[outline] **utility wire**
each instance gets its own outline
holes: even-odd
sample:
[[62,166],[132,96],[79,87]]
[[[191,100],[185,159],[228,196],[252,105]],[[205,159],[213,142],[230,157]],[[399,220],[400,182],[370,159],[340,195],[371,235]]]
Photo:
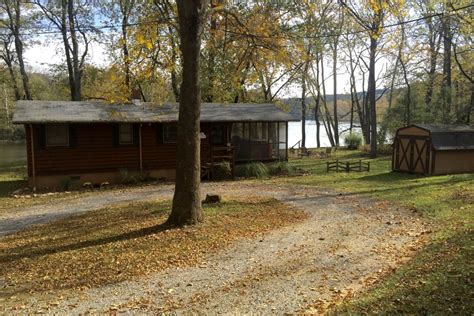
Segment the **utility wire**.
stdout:
[[[354,35],[367,32],[367,29],[348,32],[336,33],[330,33],[311,36],[307,35],[303,36],[295,34],[289,36],[273,35],[262,35],[246,32],[242,32],[220,29],[216,29],[219,31],[226,32],[231,34],[264,39],[286,39],[290,40],[295,38],[300,39],[315,39]],[[418,22],[435,17],[453,16],[456,12],[465,10],[474,7],[474,4],[470,4],[465,6],[459,7],[446,12],[441,12],[423,16],[416,18],[387,25],[372,29],[369,31],[377,31],[385,29]],[[161,20],[145,21],[130,23],[124,25],[120,24],[114,24],[95,26],[85,26],[77,27],[75,31],[95,31],[107,29],[117,29],[123,26],[130,27],[153,24],[159,25],[160,24],[166,24],[174,19],[170,19],[166,20],[162,19]],[[19,35],[28,36],[32,36],[62,34],[60,30],[54,31],[45,31],[22,33]],[[0,29],[9,29],[8,27],[0,26]],[[158,37],[168,37],[164,35]]]

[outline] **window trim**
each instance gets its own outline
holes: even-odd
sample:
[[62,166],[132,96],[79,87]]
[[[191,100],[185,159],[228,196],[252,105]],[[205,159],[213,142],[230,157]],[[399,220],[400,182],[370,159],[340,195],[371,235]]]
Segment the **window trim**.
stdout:
[[[69,124],[64,124],[58,123],[60,124],[46,124],[45,127],[44,135],[45,147],[69,147],[70,145],[70,139]],[[55,126],[53,125],[60,126],[64,126],[66,129],[66,141],[65,143],[57,144],[50,144],[48,141],[48,127]]]
[[[118,141],[119,145],[133,145],[134,143],[134,131],[133,124],[129,123],[121,123],[120,125],[119,123],[118,134]],[[125,125],[130,126],[130,130],[131,140],[128,142],[123,142],[121,139],[121,127]]]

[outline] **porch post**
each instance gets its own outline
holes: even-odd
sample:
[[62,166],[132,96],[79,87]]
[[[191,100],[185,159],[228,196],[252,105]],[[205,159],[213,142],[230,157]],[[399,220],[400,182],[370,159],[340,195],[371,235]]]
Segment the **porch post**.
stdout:
[[33,184],[33,190],[35,193],[36,189],[36,180],[35,161],[35,156],[34,151],[35,153],[34,140],[33,125],[31,124],[29,124],[30,133],[31,155],[31,161]]
[[144,172],[143,171],[143,159],[142,142],[142,125],[140,122],[139,129],[139,155],[140,173]]
[[285,122],[286,126],[286,161],[288,161],[288,122],[289,121]]

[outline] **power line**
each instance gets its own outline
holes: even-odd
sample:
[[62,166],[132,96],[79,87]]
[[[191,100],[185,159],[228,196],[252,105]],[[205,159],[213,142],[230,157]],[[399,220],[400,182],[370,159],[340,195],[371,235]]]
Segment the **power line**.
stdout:
[[[470,4],[465,6],[453,9],[448,12],[436,13],[429,15],[427,15],[409,20],[404,21],[386,25],[376,28],[370,30],[372,31],[379,31],[384,29],[418,22],[435,17],[446,16],[453,16],[455,12],[468,9],[474,6],[474,4]],[[295,38],[304,39],[316,39],[321,38],[336,37],[348,35],[354,35],[367,32],[367,30],[360,30],[356,31],[347,32],[339,33],[332,33],[311,36],[307,35],[303,36],[297,35],[292,36]],[[286,36],[264,35],[265,36],[249,33],[245,33],[228,30],[223,30],[219,29],[219,31],[225,31],[229,33],[240,35],[244,35],[259,38],[266,38],[273,39],[271,38],[289,39],[293,38]]]
[[[292,34],[291,36],[269,35],[262,35],[246,32],[242,32],[220,29],[216,29],[219,31],[226,32],[231,34],[257,38],[275,39],[286,39],[290,40],[295,38],[300,39],[315,39],[354,35],[367,32],[367,30],[362,30],[339,33],[330,33],[311,36],[310,35],[300,36],[302,35]],[[474,4],[470,4],[462,7],[454,8],[447,12],[443,12],[435,13],[408,20],[386,25],[371,29],[371,31],[379,31],[385,29],[418,22],[432,18],[437,17],[451,16],[455,15],[455,12],[462,11],[474,7]],[[130,27],[153,24],[159,25],[160,24],[166,24],[174,19],[160,19],[162,20],[142,21],[143,22],[128,23],[124,25],[120,24],[112,24],[96,26],[91,26],[77,27],[75,31],[94,31],[108,29],[117,29],[123,27],[123,26]],[[19,35],[28,36],[33,36],[63,34],[58,30],[45,31],[22,33]],[[0,29],[10,29],[7,27],[0,26]],[[158,36],[162,38],[167,36]]]

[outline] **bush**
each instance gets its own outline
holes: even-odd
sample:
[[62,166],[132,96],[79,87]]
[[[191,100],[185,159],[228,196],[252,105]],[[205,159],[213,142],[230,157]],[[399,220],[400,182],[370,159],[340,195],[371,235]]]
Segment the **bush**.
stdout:
[[289,165],[288,162],[284,161],[280,161],[269,165],[268,171],[269,170],[269,175],[291,175],[295,173],[295,168]]
[[213,178],[216,180],[221,180],[230,178],[232,176],[232,172],[230,163],[226,161],[224,162],[222,162],[214,166],[213,174]]
[[260,178],[267,177],[269,173],[269,171],[266,165],[260,162],[253,162],[246,164],[242,165],[238,165],[236,168],[236,176],[239,177],[251,178],[252,177]]
[[71,189],[72,180],[69,178],[64,178],[60,180],[59,186],[62,191],[67,191]]
[[[383,145],[377,145],[377,154],[380,155],[384,156],[388,155],[392,155],[392,145],[390,144],[385,144]],[[370,153],[370,145],[365,145],[361,147],[361,151],[365,153]]]
[[347,148],[351,150],[355,150],[359,148],[360,145],[361,147],[362,141],[362,137],[360,134],[356,133],[350,133],[344,137],[344,143],[346,144]]

